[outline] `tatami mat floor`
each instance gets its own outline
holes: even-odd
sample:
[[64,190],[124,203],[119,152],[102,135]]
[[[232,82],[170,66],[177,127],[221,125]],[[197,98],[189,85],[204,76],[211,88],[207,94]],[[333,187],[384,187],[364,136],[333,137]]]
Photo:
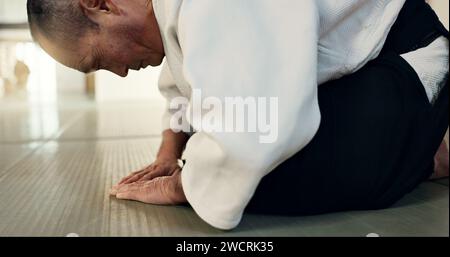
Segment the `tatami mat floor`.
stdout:
[[70,233],[75,233],[81,236],[365,236],[370,233],[376,233],[382,236],[449,236],[449,199],[448,180],[425,183],[391,209],[376,211],[348,212],[306,217],[283,217],[246,215],[238,228],[228,232],[217,230],[204,223],[190,208],[148,205],[136,202],[118,200],[109,196],[108,192],[111,185],[130,172],[152,162],[160,142],[159,133],[161,127],[159,121],[162,109],[159,104],[119,104],[97,105],[86,100],[86,103],[66,106],[0,106],[0,236],[64,236]]

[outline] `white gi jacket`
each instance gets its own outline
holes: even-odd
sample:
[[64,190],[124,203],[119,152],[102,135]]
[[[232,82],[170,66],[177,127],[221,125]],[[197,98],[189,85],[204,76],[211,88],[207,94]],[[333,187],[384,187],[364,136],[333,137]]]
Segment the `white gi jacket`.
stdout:
[[[244,209],[251,198],[261,178],[308,144],[318,130],[321,119],[317,95],[318,85],[356,71],[379,54],[390,30],[406,0],[153,0],[154,9],[162,34],[166,56],[159,87],[168,102],[179,95],[191,99],[192,89],[201,89],[203,98],[212,96],[220,98],[237,96],[278,97],[278,138],[274,143],[262,144],[257,133],[206,132],[200,131],[194,134],[187,143],[184,155],[186,162],[182,172],[182,184],[186,197],[198,215],[209,224],[220,229],[232,229],[240,222]],[[163,118],[164,128],[168,129],[172,115],[177,111],[168,109]],[[184,106],[186,113],[193,112],[189,103]],[[192,127],[196,129],[195,122],[190,121]]]

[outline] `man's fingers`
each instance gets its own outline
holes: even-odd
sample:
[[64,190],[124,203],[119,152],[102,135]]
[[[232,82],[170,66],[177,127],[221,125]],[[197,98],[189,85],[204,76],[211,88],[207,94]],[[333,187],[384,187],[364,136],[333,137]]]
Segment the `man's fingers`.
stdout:
[[151,165],[142,170],[134,172],[127,176],[123,178],[115,185],[110,189],[110,195],[115,195],[118,193],[117,192],[121,186],[135,182],[139,180],[144,175],[152,170],[152,166]]
[[148,196],[149,192],[146,191],[149,191],[144,189],[144,184],[139,184],[134,183],[126,185],[125,185],[120,188],[115,196],[119,199],[128,200],[133,200],[142,202],[147,203],[151,203],[153,202],[148,201]]
[[135,182],[137,181],[144,176],[149,172],[151,171],[145,171],[147,172],[143,172],[135,175],[122,182],[123,183],[118,185],[121,185],[126,184],[130,184]]
[[120,188],[127,185],[138,181],[140,178],[141,177],[145,175],[145,173],[140,173],[142,174],[133,175],[135,176],[130,177],[122,182],[118,184],[113,186],[110,191],[110,195],[116,195]]
[[121,184],[114,185],[110,190],[110,195],[115,196],[117,195],[118,191],[127,186],[131,184],[141,183],[144,182],[148,182],[145,180],[139,180],[140,178],[141,177],[145,175],[145,173],[141,173],[141,174],[134,175],[134,176],[125,181]]
[[169,199],[165,196],[163,192],[164,182],[164,178],[160,178],[162,179],[157,179],[150,181],[134,183],[122,186],[118,191],[116,195],[117,199],[132,200],[138,201],[152,204],[170,204]]
[[152,166],[150,166],[140,171],[136,172],[134,172],[128,176],[122,179],[118,184],[119,185],[132,183],[138,180],[147,173],[152,171]]
[[119,181],[118,185],[122,184],[126,181],[130,179],[132,177],[141,173],[145,172],[145,169],[139,171],[133,172],[130,174],[126,176]]
[[112,196],[116,196],[116,195],[118,191],[118,187],[119,189],[120,185],[114,185],[110,190],[109,194]]
[[153,172],[149,172],[145,174],[138,180],[135,182],[148,181],[152,180],[158,177],[168,176],[171,175],[172,172],[167,172],[167,170],[159,168],[160,169],[157,168],[153,170],[151,171]]
[[141,171],[134,172],[122,178],[117,185],[118,185],[122,184],[130,178],[137,174],[138,174],[144,171],[145,170],[141,170]]

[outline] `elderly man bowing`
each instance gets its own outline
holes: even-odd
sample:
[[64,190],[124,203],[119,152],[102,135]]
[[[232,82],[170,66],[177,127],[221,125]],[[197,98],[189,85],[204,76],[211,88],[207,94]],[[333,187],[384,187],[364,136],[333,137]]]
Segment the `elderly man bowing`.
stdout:
[[[136,200],[153,204],[179,204],[188,202],[203,220],[220,229],[231,229],[238,225],[245,210],[250,212],[299,215],[348,210],[386,208],[394,203],[431,175],[434,168],[434,156],[439,148],[448,125],[448,33],[424,0],[351,0],[345,1],[323,0],[247,0],[28,0],[29,23],[33,36],[43,49],[64,65],[85,72],[104,69],[126,77],[128,70],[160,65],[165,56],[159,87],[169,103],[164,118],[163,140],[157,158],[153,164],[124,178],[110,192],[118,198]],[[278,99],[276,111],[278,137],[272,142],[261,142],[259,133],[251,130],[239,131],[204,128],[205,118],[212,113],[218,122],[228,122],[230,117],[220,115],[220,111],[201,107],[200,115],[195,115],[193,100],[195,92],[201,92],[201,100],[226,101],[227,97]],[[258,109],[248,113],[247,121],[266,116]],[[187,117],[183,129],[173,127],[180,117]],[[187,99],[179,104],[171,104],[179,98]],[[185,160],[184,165],[178,165],[181,158]]]

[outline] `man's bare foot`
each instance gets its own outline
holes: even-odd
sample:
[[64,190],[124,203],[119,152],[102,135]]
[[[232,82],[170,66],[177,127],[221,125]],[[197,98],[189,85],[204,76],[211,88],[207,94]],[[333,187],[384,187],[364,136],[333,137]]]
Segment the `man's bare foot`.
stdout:
[[434,158],[435,167],[434,168],[434,172],[430,179],[438,179],[442,178],[449,177],[449,150],[448,143],[444,140],[441,144]]

